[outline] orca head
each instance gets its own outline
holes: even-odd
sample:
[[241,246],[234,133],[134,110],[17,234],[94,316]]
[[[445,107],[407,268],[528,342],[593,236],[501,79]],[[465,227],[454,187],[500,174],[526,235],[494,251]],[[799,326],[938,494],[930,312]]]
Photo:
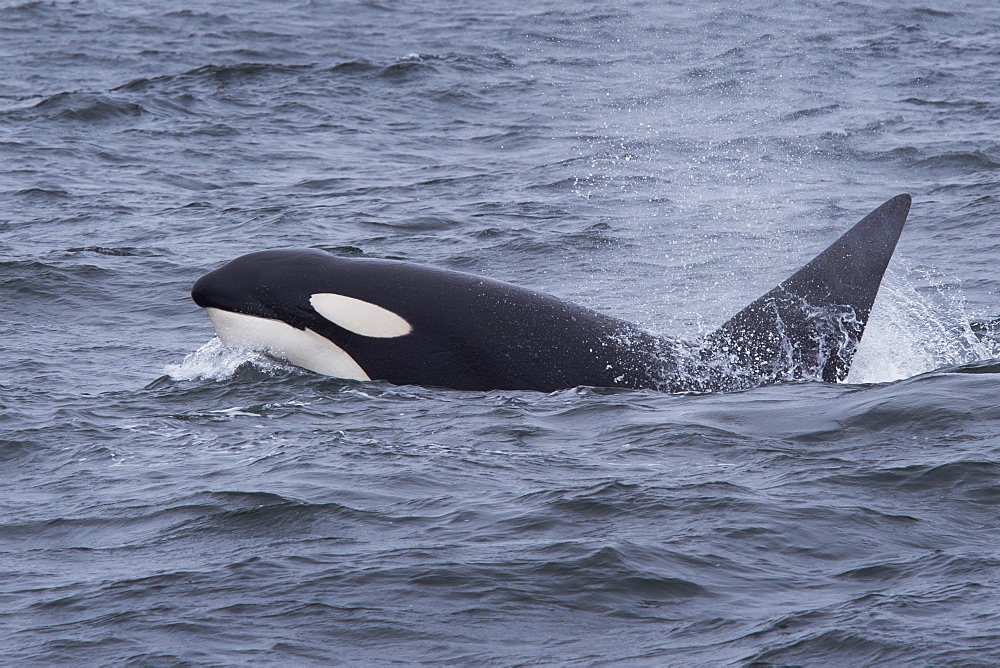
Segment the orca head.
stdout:
[[291,269],[296,266],[296,260],[310,257],[311,251],[283,250],[269,250],[244,255],[196,280],[191,292],[192,299],[202,308],[280,321],[298,329],[307,328],[312,317],[307,308],[309,295],[301,277],[297,277]]
[[361,380],[370,380],[369,375],[347,349],[354,337],[393,338],[409,335],[413,328],[403,317],[378,305],[345,293],[357,292],[359,273],[350,271],[353,260],[335,257],[318,249],[260,251],[242,256],[198,279],[191,290],[192,299],[205,310],[223,344],[264,351],[304,368],[326,375]]

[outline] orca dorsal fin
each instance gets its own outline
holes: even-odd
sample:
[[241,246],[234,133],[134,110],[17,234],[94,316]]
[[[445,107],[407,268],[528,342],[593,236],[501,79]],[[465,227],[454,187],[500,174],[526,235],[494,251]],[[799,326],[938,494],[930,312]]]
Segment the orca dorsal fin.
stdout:
[[819,377],[828,382],[842,381],[847,376],[857,345],[861,339],[885,271],[891,258],[910,208],[911,196],[902,193],[878,207],[792,276],[738,313],[705,339],[702,356],[722,356],[733,373],[745,380],[735,385],[745,387],[785,379]]

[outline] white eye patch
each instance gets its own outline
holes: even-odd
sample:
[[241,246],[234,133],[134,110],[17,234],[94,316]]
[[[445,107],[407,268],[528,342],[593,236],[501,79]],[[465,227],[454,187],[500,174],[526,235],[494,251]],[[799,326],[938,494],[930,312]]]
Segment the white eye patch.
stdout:
[[358,299],[331,293],[317,293],[310,296],[310,303],[316,312],[331,322],[349,331],[363,336],[379,338],[394,338],[409,334],[412,330],[411,324],[398,315],[377,305]]

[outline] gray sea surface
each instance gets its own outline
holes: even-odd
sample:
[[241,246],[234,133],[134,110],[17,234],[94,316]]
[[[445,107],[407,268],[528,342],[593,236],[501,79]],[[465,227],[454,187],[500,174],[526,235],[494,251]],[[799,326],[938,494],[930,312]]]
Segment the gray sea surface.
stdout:
[[[363,665],[441,663],[484,665],[984,665],[1000,663],[1000,277],[1000,6],[993,0],[916,1],[574,2],[314,1],[214,2],[0,1],[0,662],[9,665]],[[734,393],[682,394],[579,388],[558,392],[467,392],[323,378],[253,352],[223,348],[188,294],[194,279],[241,254],[266,248],[313,247],[344,255],[402,259],[511,281],[663,332],[692,337],[712,329],[796,270],[874,207],[906,191],[914,205],[847,383],[797,382]]]

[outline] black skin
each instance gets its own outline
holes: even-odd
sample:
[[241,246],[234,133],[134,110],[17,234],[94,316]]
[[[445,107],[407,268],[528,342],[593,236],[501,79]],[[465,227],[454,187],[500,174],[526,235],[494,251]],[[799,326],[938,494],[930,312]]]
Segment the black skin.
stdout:
[[[578,386],[641,388],[668,391],[734,390],[777,381],[819,377],[830,382],[844,379],[908,212],[911,197],[902,194],[883,204],[786,281],[756,301],[700,342],[689,344],[647,333],[636,326],[538,292],[468,274],[391,260],[342,258],[314,249],[262,251],[245,255],[197,280],[191,294],[197,305],[279,320],[299,329],[309,328],[346,351],[373,380],[465,390],[535,390],[548,392]],[[401,316],[412,325],[412,333],[396,338],[371,338],[347,331],[315,313],[308,300],[314,293],[333,293],[371,302]]]

